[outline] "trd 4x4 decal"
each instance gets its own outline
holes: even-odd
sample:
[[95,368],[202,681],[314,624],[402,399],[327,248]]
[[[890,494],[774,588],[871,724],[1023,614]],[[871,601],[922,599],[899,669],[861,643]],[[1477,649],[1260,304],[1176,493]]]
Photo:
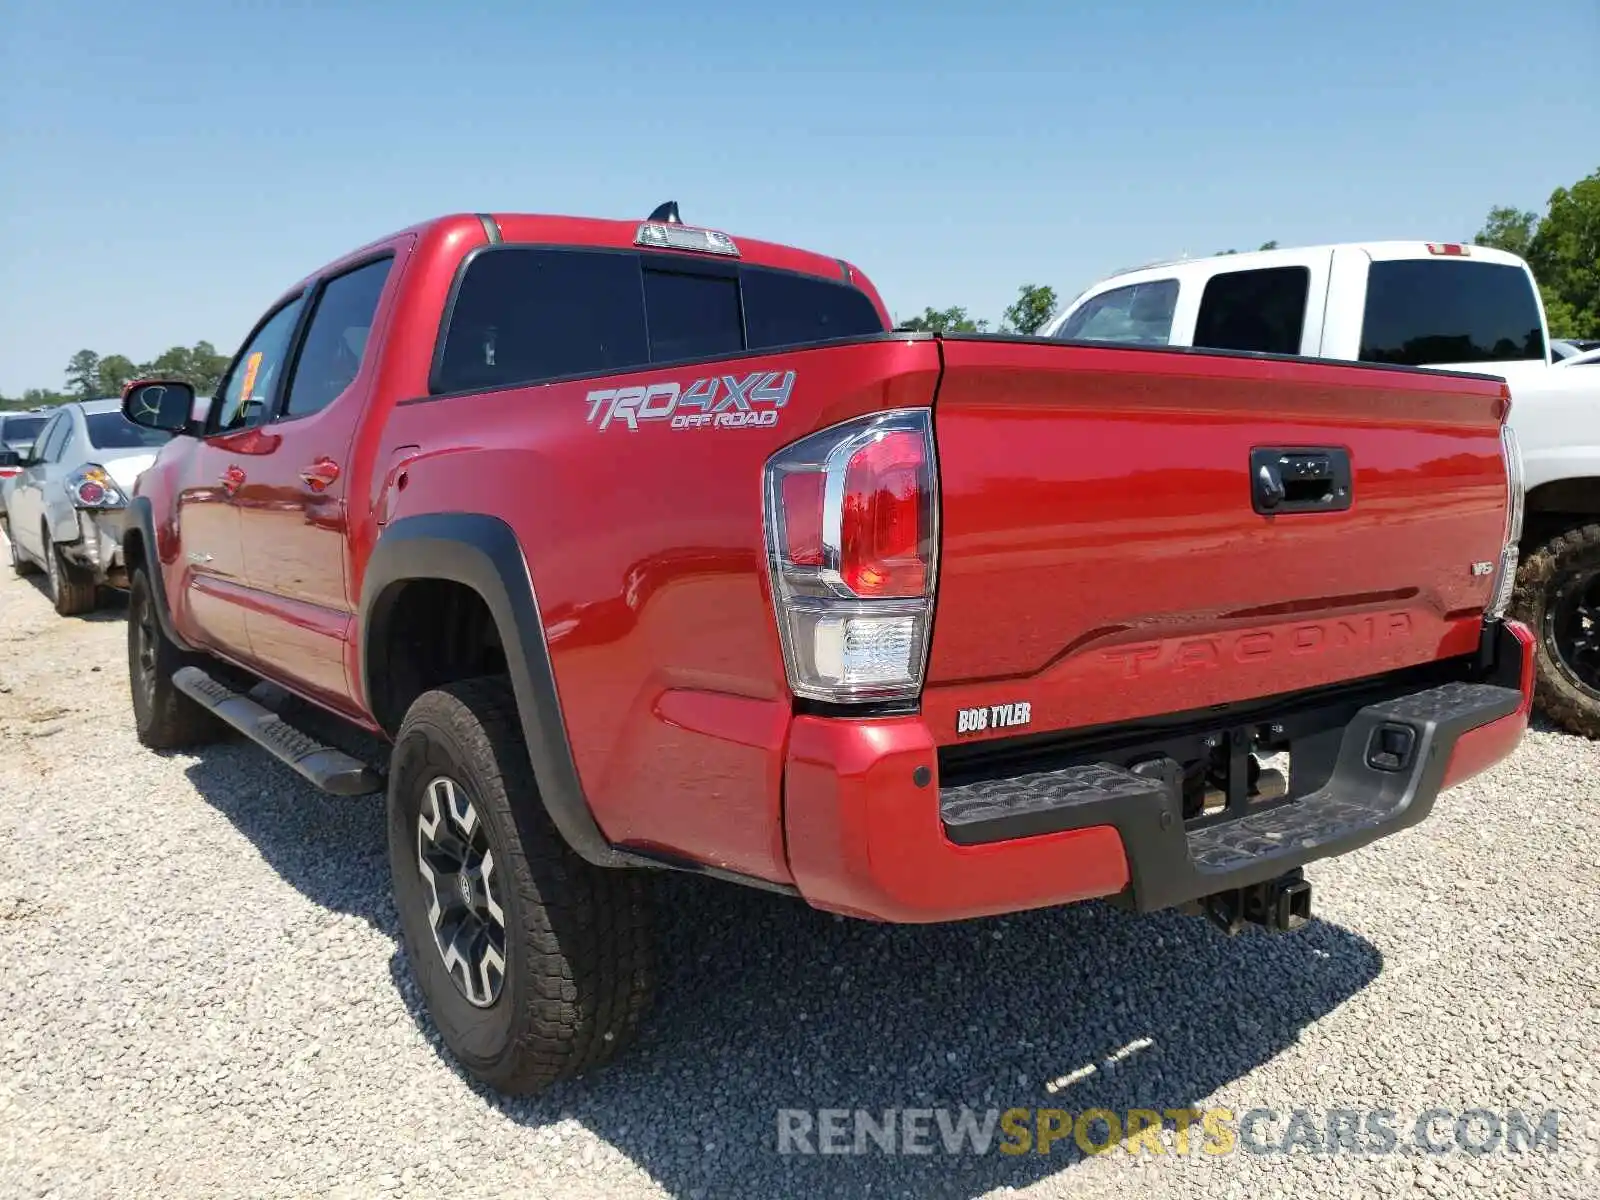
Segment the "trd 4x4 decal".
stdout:
[[757,371],[741,379],[728,375],[698,379],[685,387],[674,381],[592,391],[587,394],[588,422],[605,431],[614,421],[625,423],[627,428],[636,432],[645,421],[667,421],[671,429],[769,427],[777,424],[778,410],[787,404],[795,384],[796,372]]

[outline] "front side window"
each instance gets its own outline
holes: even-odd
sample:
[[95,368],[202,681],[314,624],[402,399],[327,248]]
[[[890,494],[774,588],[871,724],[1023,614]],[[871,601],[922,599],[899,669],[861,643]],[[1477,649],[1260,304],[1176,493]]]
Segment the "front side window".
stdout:
[[394,259],[385,258],[357,268],[329,281],[320,293],[294,371],[284,408],[288,416],[302,416],[322,410],[350,386],[360,369],[373,320]]
[[1193,342],[1194,347],[1287,355],[1300,354],[1310,282],[1310,269],[1302,265],[1218,273],[1208,280],[1201,299]]
[[1092,297],[1070,315],[1056,332],[1055,337],[1061,340],[1105,341],[1149,345],[1167,345],[1170,339],[1172,322],[1180,287],[1176,279],[1161,279],[1112,289]]
[[1546,351],[1543,326],[1530,278],[1521,268],[1509,264],[1416,259],[1372,262],[1369,271],[1360,349],[1361,361],[1414,366],[1544,359]]
[[211,432],[222,433],[257,425],[266,419],[274,387],[285,366],[292,338],[304,299],[297,298],[278,310],[261,326],[233,366],[218,399],[212,405]]
[[131,421],[119,411],[86,414],[85,419],[89,444],[95,449],[118,449],[157,448],[170,440],[172,434],[168,431],[140,426]]

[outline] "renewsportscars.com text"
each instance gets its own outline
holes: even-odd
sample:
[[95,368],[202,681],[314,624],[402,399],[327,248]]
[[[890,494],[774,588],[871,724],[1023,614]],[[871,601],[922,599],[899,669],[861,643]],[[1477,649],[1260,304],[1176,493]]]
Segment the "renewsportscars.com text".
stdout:
[[1186,1109],[1081,1110],[1015,1108],[976,1110],[964,1107],[885,1109],[780,1109],[777,1113],[777,1150],[784,1155],[955,1155],[1083,1153],[1104,1154],[1119,1149],[1127,1153],[1165,1155],[1287,1154],[1292,1153],[1360,1155],[1554,1153],[1559,1147],[1559,1110],[1528,1114],[1518,1110],[1432,1108],[1409,1115],[1386,1109]]

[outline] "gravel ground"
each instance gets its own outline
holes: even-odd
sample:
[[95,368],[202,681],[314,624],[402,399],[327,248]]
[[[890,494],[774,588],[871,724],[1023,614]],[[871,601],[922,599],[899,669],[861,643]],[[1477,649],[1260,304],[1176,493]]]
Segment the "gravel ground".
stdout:
[[[0,594],[0,1195],[219,1195],[828,1196],[1145,1196],[1389,1195],[1600,1196],[1595,1090],[1600,1064],[1600,962],[1591,911],[1600,886],[1600,746],[1551,731],[1535,731],[1511,762],[1447,795],[1424,826],[1312,872],[1321,919],[1295,936],[1225,938],[1194,918],[1133,918],[1096,905],[941,928],[890,928],[833,919],[788,900],[681,877],[660,884],[665,957],[660,1000],[639,1047],[610,1070],[535,1101],[509,1103],[472,1087],[441,1049],[397,945],[378,802],[323,797],[244,743],[220,745],[200,757],[146,753],[131,735],[121,608],[86,619],[57,619],[34,584],[4,577]],[[1069,1154],[1070,1138],[1046,1156],[779,1155],[777,1109],[958,1106],[1273,1108],[1284,1114],[1259,1140],[1282,1141],[1289,1109],[1394,1109],[1402,1135],[1425,1109],[1562,1110],[1558,1150],[1517,1154]]]

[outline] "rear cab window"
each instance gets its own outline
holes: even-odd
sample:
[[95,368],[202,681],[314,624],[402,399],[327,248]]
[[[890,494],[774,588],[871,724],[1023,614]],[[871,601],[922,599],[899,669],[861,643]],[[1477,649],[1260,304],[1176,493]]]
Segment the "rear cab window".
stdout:
[[504,245],[477,251],[463,268],[445,323],[429,388],[434,394],[527,385],[559,379],[625,372],[639,367],[881,334],[887,329],[868,295],[847,283],[746,264],[656,253],[583,248]]
[[1359,354],[1363,362],[1414,366],[1544,360],[1547,352],[1543,324],[1530,278],[1522,268],[1510,264],[1432,259],[1376,260],[1369,266]]
[[1291,355],[1300,354],[1312,273],[1306,266],[1288,266],[1216,273],[1207,280],[1201,296],[1192,344],[1197,348]]

